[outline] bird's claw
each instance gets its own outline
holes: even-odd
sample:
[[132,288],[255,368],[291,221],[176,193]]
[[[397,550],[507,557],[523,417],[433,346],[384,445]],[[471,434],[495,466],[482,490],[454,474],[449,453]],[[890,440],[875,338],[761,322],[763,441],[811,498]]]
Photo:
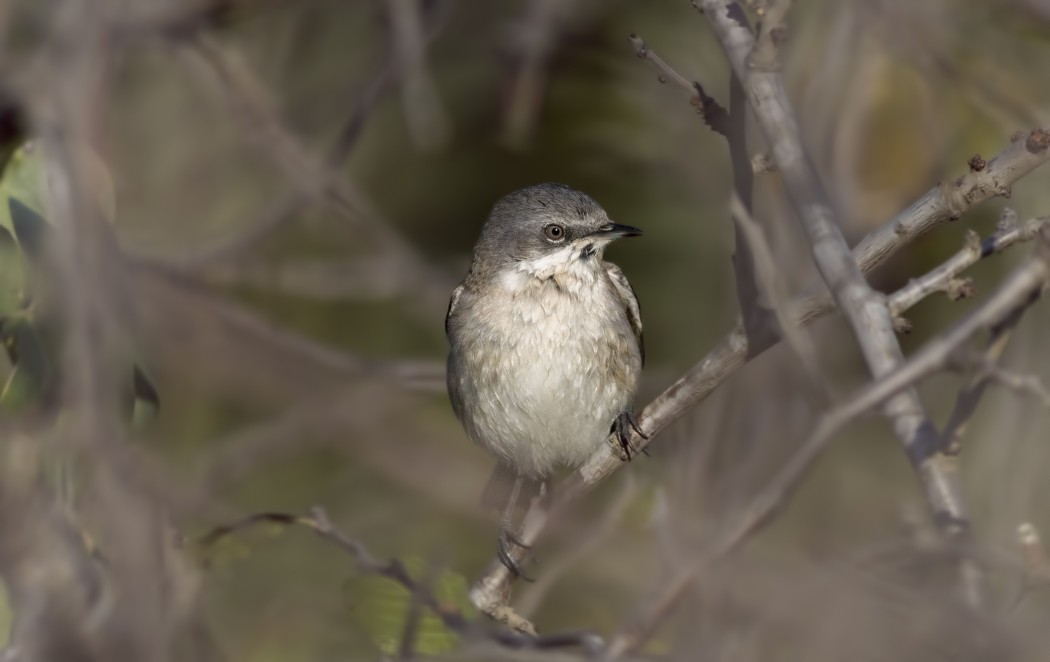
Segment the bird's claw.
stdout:
[[[631,432],[632,430],[645,440],[649,438],[640,428],[636,419],[630,410],[624,410],[614,420],[610,431],[615,437],[619,444],[619,448],[622,452],[622,457],[627,461],[632,460],[632,454],[637,455],[639,451],[631,442]],[[648,457],[650,454],[647,448],[644,447],[639,450]]]
[[[512,546],[518,547],[524,550],[530,550],[531,546],[525,543],[512,529],[507,526],[500,526],[498,537],[497,554],[499,559],[502,564],[515,575],[528,582],[532,582],[535,580],[523,570],[520,564],[514,557],[512,553]],[[530,555],[529,558],[535,562],[535,558]]]

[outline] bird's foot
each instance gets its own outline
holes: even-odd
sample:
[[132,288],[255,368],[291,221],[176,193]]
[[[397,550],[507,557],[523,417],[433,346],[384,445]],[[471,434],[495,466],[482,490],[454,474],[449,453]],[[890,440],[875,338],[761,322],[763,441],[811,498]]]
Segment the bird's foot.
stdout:
[[[632,430],[644,439],[650,438],[640,428],[633,414],[630,410],[623,410],[614,420],[611,427],[610,432],[615,438],[619,445],[617,450],[621,451],[621,457],[626,461],[630,461],[634,455],[638,454],[639,450],[632,445],[631,440],[631,432]],[[648,457],[650,454],[648,449],[643,447],[640,451]]]
[[[515,575],[528,582],[535,581],[532,577],[525,573],[517,559],[512,555],[512,545],[525,550],[530,550],[531,546],[525,543],[513,530],[508,524],[501,524],[499,529],[497,550],[499,559],[503,565]],[[530,554],[526,556],[530,560],[535,561],[534,557]]]

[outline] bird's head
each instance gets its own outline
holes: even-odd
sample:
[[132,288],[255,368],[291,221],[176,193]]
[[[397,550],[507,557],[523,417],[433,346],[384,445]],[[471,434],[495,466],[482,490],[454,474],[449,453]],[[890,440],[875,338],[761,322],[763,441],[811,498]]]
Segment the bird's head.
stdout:
[[642,231],[634,227],[612,222],[603,208],[586,194],[561,184],[546,183],[524,188],[509,194],[497,202],[484,226],[475,251],[475,263],[482,262],[485,266],[500,268],[516,265],[536,272],[568,266],[576,261],[600,261],[605,247],[616,238],[642,235]]

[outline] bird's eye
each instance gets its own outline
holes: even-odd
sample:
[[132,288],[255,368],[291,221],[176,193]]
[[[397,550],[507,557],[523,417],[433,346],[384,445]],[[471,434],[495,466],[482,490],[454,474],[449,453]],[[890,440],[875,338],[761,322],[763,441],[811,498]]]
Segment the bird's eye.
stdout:
[[559,242],[565,239],[565,230],[561,225],[555,224],[549,224],[544,229],[544,233],[547,239],[553,242]]

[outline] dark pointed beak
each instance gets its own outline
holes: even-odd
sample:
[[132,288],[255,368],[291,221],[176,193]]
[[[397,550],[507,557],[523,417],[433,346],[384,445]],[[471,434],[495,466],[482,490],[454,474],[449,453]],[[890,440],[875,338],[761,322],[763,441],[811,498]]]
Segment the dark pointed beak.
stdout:
[[610,223],[601,227],[591,235],[595,236],[615,238],[640,236],[643,234],[642,230],[632,226],[615,223]]

